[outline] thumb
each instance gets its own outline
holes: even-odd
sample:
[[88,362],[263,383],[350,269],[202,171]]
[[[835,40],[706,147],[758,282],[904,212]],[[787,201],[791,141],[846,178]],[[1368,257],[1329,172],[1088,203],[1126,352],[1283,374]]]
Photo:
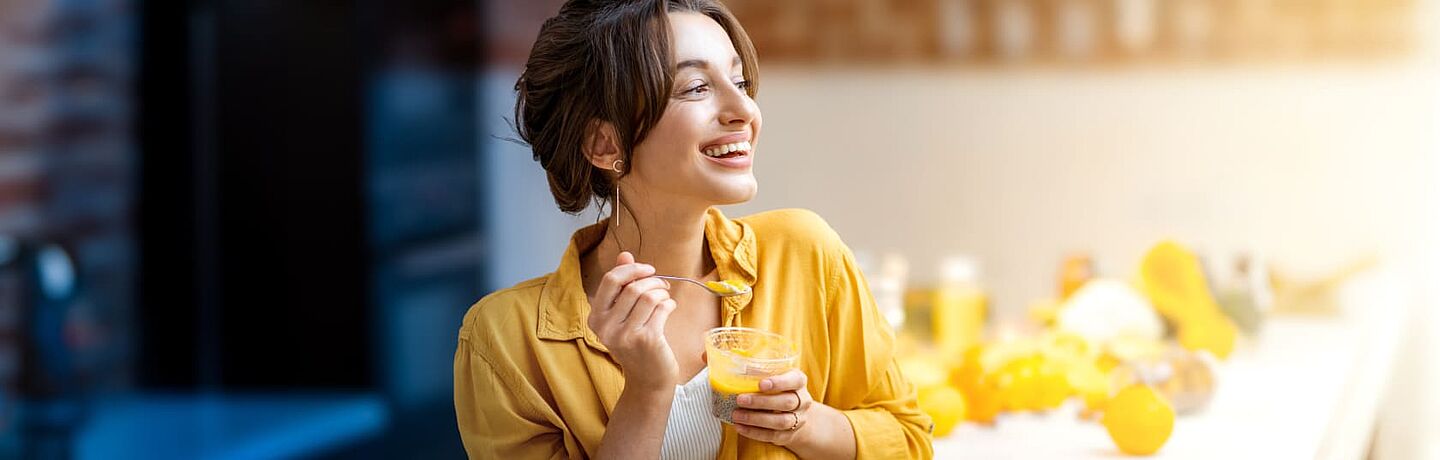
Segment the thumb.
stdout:
[[622,251],[617,257],[616,265],[623,265],[635,263],[635,258],[630,252],[626,251]]

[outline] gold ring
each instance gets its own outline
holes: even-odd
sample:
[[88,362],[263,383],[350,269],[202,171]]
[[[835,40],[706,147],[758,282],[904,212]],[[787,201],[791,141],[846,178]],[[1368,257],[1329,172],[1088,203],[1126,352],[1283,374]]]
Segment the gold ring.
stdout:
[[802,404],[802,401],[797,391],[796,393],[794,393],[797,399],[796,405],[795,408],[790,411],[791,413],[796,412],[801,409],[800,408]]
[[794,420],[791,427],[788,428],[787,431],[794,431],[798,428],[800,423],[799,418],[797,413],[793,412],[788,412],[791,413]]

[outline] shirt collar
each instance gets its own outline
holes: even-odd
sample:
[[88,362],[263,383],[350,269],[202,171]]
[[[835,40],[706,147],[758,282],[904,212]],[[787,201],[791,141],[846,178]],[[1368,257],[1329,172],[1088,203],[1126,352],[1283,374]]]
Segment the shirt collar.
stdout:
[[[586,323],[590,307],[582,284],[580,254],[593,248],[605,234],[606,221],[579,229],[573,235],[556,271],[549,276],[541,297],[536,331],[539,339],[570,340],[582,338],[592,347],[608,352]],[[720,279],[738,280],[753,287],[757,279],[755,265],[755,238],[752,228],[743,222],[729,219],[714,207],[707,209],[705,217],[705,235]],[[750,304],[753,292],[722,299],[724,323],[728,325],[735,316]]]

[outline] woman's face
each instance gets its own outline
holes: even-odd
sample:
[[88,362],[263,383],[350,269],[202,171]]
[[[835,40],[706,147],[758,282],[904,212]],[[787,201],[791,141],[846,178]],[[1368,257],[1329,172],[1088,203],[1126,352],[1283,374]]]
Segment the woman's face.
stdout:
[[761,125],[761,114],[754,100],[749,97],[740,59],[724,29],[709,17],[696,13],[670,13],[669,19],[677,67],[668,107],[644,140],[636,146],[631,174],[622,179],[624,186],[641,194],[641,200],[693,205],[700,207],[740,203],[750,200],[756,194],[757,184],[752,171],[752,163]]

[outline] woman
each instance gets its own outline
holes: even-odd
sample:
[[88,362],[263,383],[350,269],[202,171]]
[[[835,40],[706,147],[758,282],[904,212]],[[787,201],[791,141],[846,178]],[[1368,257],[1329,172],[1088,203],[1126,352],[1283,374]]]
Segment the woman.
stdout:
[[[467,452],[476,458],[910,458],[931,456],[930,419],[917,409],[913,389],[892,360],[893,334],[881,317],[848,249],[822,219],[807,211],[777,211],[731,220],[713,207],[749,201],[758,189],[751,169],[762,119],[755,102],[757,66],[753,47],[735,18],[715,0],[570,1],[543,26],[517,86],[516,127],[545,171],[560,210],[577,214],[594,201],[606,203],[610,218],[575,233],[556,272],[486,296],[465,315],[455,359],[455,402],[459,427]],[[718,326],[748,326],[777,332],[797,341],[802,355],[797,370],[762,381],[761,392],[739,396],[734,425],[723,425],[709,415],[702,336]],[[705,280],[739,280],[753,288],[747,295],[721,298],[688,283],[671,284],[650,275],[676,275]]]

